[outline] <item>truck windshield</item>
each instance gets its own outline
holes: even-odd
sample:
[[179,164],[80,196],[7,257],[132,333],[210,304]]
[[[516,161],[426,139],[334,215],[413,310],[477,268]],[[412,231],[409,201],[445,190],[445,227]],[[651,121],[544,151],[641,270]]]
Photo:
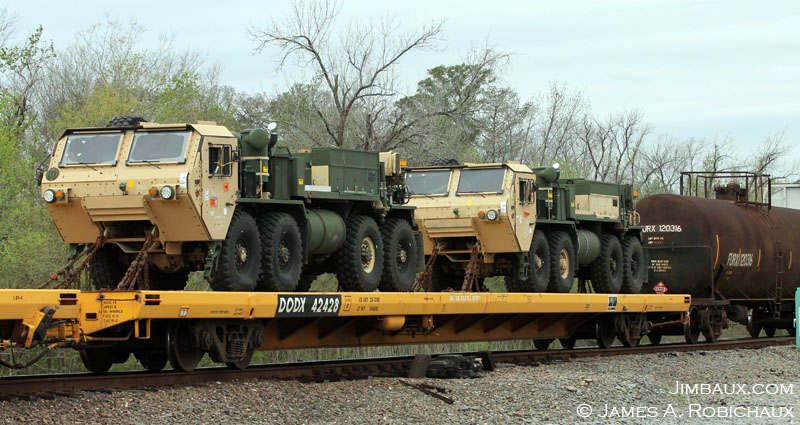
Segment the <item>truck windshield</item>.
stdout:
[[185,159],[185,152],[189,137],[189,132],[176,132],[138,132],[135,134],[128,161],[129,163],[144,162],[183,162]]
[[451,170],[439,170],[435,171],[412,171],[407,173],[406,185],[412,195],[446,194],[451,173]]
[[78,164],[114,164],[116,161],[117,152],[120,142],[122,133],[104,133],[102,134],[75,134],[67,136],[67,142],[59,166]]
[[460,179],[458,187],[458,193],[470,193],[491,192],[502,193],[502,187],[504,172],[504,168],[490,168],[486,169],[465,169],[461,171]]

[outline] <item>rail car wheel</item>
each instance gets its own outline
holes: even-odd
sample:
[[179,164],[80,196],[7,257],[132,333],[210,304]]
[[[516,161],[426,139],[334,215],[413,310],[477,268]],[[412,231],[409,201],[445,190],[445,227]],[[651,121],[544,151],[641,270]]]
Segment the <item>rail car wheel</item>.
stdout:
[[663,336],[663,332],[654,330],[647,334],[647,335],[651,345],[660,345]]
[[140,363],[145,369],[153,372],[157,372],[163,370],[166,365],[168,361],[168,357],[166,353],[162,352],[151,352],[144,351],[140,352],[135,352],[134,355]]
[[257,285],[257,289],[263,291],[280,291],[284,292],[293,291],[297,288],[303,260],[302,242],[299,229],[295,220],[290,214],[279,212],[272,212],[264,215],[261,219],[259,224],[261,248],[261,268]]
[[167,335],[167,354],[170,364],[174,370],[184,372],[190,372],[196,368],[204,354],[200,348],[195,346],[192,335],[188,332],[187,326],[181,323],[181,320],[170,325]]
[[695,344],[698,342],[700,333],[699,324],[699,316],[698,311],[694,308],[690,308],[689,314],[690,322],[684,324],[684,336],[687,343],[691,344]]
[[758,338],[762,329],[762,326],[756,322],[755,316],[755,312],[752,308],[748,310],[747,322],[746,323],[746,328],[749,334],[753,338]]
[[538,350],[547,350],[552,342],[555,340],[553,339],[536,339],[532,341],[534,345]]
[[622,278],[621,293],[637,294],[641,292],[644,279],[644,274],[646,271],[644,260],[644,256],[640,240],[636,237],[630,236],[626,236],[622,242],[622,253],[623,257],[622,264]]
[[610,348],[613,344],[616,336],[614,330],[612,321],[605,318],[598,318],[595,323],[595,327],[596,339],[597,343],[600,348]]
[[90,275],[94,288],[98,290],[103,289],[115,289],[125,275],[126,269],[120,261],[120,249],[114,244],[108,244],[100,247],[93,255],[88,266]]
[[516,263],[511,275],[506,280],[506,285],[509,292],[546,292],[550,279],[550,252],[546,235],[540,230],[536,230],[533,237],[529,254],[528,269],[528,278],[524,280],[519,279],[519,271]]
[[559,341],[564,349],[570,350],[574,348],[577,340],[577,338],[573,336],[574,337],[563,338],[559,338]]
[[564,232],[556,231],[551,233],[551,236],[548,242],[550,259],[550,283],[548,288],[550,292],[562,293],[566,293],[570,291],[572,287],[575,273],[575,267],[576,263],[574,247],[571,238]]
[[708,319],[704,321],[704,325],[701,331],[703,335],[706,342],[712,343],[716,343],[718,339],[721,334],[721,329],[715,330],[720,327],[720,323],[718,321],[722,318],[713,311],[708,311]]
[[336,266],[336,273],[341,289],[347,291],[360,291],[371,292],[377,289],[381,278],[383,266],[383,245],[378,227],[371,217],[355,215],[348,218],[346,226],[346,236],[343,245],[334,255],[334,262]]
[[702,333],[706,342],[712,343],[716,343],[718,338],[718,335],[712,330],[708,329],[704,329],[703,328]]
[[619,293],[622,287],[623,281],[623,253],[619,238],[614,235],[607,234],[601,236],[601,247],[599,256],[590,264],[590,278],[592,282],[592,287],[599,293]]
[[771,338],[775,336],[776,329],[775,326],[771,325],[765,325],[763,328],[766,336]]
[[243,370],[247,368],[252,359],[254,351],[253,347],[248,347],[242,360],[235,362],[227,362],[226,364],[228,368],[236,370]]
[[395,218],[387,220],[382,229],[383,255],[383,271],[380,283],[380,290],[386,292],[405,292],[409,291],[416,277],[417,249],[416,240],[411,227],[407,221]]
[[624,347],[629,348],[637,347],[638,346],[640,341],[641,341],[641,336],[636,337],[631,335],[629,330],[626,334],[619,338],[622,343]]
[[209,283],[212,289],[220,291],[251,291],[255,288],[261,266],[261,245],[256,223],[250,214],[237,210],[232,219],[225,239],[222,243],[214,273]]
[[79,350],[81,360],[86,369],[95,374],[103,374],[109,371],[113,363],[113,354],[111,349],[105,348],[84,348]]

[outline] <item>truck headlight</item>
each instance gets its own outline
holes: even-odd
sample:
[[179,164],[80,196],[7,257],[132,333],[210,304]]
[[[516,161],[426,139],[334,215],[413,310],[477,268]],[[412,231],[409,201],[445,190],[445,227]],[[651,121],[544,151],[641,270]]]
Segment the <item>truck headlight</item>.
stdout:
[[52,203],[56,200],[56,196],[55,191],[51,189],[48,189],[44,191],[43,196],[43,200],[47,203]]
[[161,197],[164,199],[171,199],[174,197],[175,193],[175,189],[171,186],[163,186],[160,191]]
[[497,211],[492,209],[486,213],[487,220],[492,220],[492,221],[497,219],[498,215]]

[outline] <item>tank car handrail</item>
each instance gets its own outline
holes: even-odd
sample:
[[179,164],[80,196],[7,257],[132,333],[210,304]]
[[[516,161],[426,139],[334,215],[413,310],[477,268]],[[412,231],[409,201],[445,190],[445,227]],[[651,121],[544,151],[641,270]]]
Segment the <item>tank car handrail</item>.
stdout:
[[[716,180],[731,179],[727,186],[715,186],[711,187],[717,199],[725,199],[746,205],[765,206],[770,210],[772,206],[771,176],[767,174],[762,174],[744,171],[681,171],[680,176],[680,195],[709,198],[709,184]],[[744,179],[744,191],[741,190],[741,185],[737,180]],[[703,188],[699,186],[702,180]],[[702,188],[702,197],[699,193]],[[731,196],[728,191],[734,192]],[[751,201],[751,192],[754,199]]]

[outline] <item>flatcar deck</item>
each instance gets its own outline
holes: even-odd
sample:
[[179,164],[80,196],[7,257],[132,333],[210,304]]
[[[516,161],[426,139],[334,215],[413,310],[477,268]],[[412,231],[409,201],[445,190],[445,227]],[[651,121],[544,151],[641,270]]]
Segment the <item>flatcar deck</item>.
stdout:
[[129,328],[128,340],[147,340],[158,333],[155,329],[177,321],[261,322],[264,342],[256,347],[261,350],[320,347],[430,343],[567,337],[581,324],[600,315],[661,315],[687,312],[691,303],[690,296],[676,295],[426,292],[414,293],[300,293],[153,291],[109,292],[84,292],[76,290],[34,290],[0,289],[0,347],[28,347],[45,342],[71,341],[83,343],[124,341],[124,328]]

